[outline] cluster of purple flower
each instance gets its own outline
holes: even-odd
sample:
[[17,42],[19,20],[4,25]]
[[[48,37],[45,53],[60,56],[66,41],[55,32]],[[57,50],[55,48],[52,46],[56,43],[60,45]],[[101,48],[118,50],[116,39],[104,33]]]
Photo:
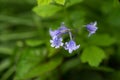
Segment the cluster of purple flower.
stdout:
[[[60,46],[64,47],[64,49],[69,51],[69,53],[73,53],[72,52],[80,47],[80,45],[76,45],[76,42],[73,40],[72,35],[70,29],[69,29],[66,27],[65,26],[63,22],[60,27],[61,28],[59,28],[56,30],[51,30],[50,28],[49,32],[52,39],[50,40],[51,46],[51,47],[60,48]],[[89,37],[93,34],[95,33],[98,28],[96,27],[97,23],[98,22],[93,22],[95,23],[91,23],[87,25],[86,26],[86,27],[89,32],[88,38]],[[68,33],[70,37],[70,41],[65,43],[65,44],[62,42],[63,38],[62,40],[62,35]]]
[[89,32],[88,38],[89,37],[93,34],[95,33],[98,28],[97,26],[96,28],[97,22],[96,21],[93,23],[89,23],[91,24],[86,25],[86,27]]

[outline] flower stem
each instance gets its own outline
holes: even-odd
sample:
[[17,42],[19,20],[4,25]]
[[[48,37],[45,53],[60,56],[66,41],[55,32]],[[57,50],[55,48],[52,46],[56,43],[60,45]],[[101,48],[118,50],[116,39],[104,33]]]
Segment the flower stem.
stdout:
[[72,38],[72,35],[70,31],[69,32],[70,40],[74,40]]

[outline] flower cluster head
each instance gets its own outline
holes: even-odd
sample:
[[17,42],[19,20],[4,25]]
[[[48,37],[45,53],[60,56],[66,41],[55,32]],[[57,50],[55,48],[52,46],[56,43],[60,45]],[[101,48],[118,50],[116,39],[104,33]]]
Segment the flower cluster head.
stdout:
[[[71,31],[69,31],[71,30],[67,28],[64,24],[63,22],[60,27],[56,30],[51,30],[50,28],[49,32],[51,37],[50,44],[51,42],[51,47],[59,48],[62,47],[66,50],[68,50],[69,53],[71,53],[75,50],[77,50],[80,46],[81,45],[76,45],[76,42],[73,40]],[[97,23],[98,22],[94,22],[86,25],[86,29],[87,29],[89,33],[88,36],[89,37],[93,34],[95,33],[98,28],[96,27]],[[64,43],[62,42],[63,40],[62,36],[65,34],[69,34],[70,40],[69,41]]]
[[[61,28],[59,28],[56,30],[51,30],[50,28],[49,32],[52,39],[50,40],[51,46],[51,47],[60,48],[60,46],[64,47],[66,51],[67,49],[69,52],[70,53],[74,52],[72,51],[77,49],[81,46],[79,44],[78,47],[72,38],[72,35],[70,31],[71,30],[66,27],[65,26],[63,22],[60,27]],[[62,35],[67,34],[68,33],[70,37],[70,41],[65,43],[65,44],[62,42],[63,38],[62,40]]]
[[52,38],[55,37],[62,37],[60,36],[68,31],[68,28],[65,27],[63,22],[60,27],[61,28],[59,28],[56,30],[52,30],[50,29],[49,31],[50,35]]
[[60,48],[58,47],[63,46],[62,38],[56,37],[54,37],[51,41],[50,39],[51,47]]
[[67,45],[64,47],[66,51],[67,50],[70,52],[68,53],[72,53],[72,51],[77,49],[81,46],[80,45],[76,45],[76,44],[73,40],[69,40],[71,41],[64,43]]
[[86,25],[86,27],[89,32],[88,38],[89,37],[93,34],[95,33],[98,28],[96,27],[97,23],[96,21],[92,23]]

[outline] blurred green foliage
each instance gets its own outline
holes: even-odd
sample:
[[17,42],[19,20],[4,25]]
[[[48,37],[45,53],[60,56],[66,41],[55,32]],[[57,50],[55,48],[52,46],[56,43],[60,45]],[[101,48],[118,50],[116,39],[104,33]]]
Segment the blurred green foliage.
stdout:
[[[120,80],[120,24],[120,5],[119,0],[0,0],[0,80]],[[70,54],[62,48],[58,49],[55,49],[51,47],[49,42],[50,38],[49,32],[49,28],[56,29],[60,26],[61,22],[65,22],[65,25],[72,30],[73,35],[75,39],[76,43],[81,45],[80,49]],[[96,20],[98,23],[98,31],[93,35],[89,38],[87,37],[88,33],[84,26],[85,25]],[[66,35],[64,39],[67,39]]]

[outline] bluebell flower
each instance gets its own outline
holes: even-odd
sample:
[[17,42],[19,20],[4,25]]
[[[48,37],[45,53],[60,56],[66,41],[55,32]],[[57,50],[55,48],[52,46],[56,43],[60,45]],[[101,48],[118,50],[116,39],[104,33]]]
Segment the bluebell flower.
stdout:
[[60,34],[59,30],[54,30],[54,31],[50,29],[49,31],[50,35],[52,38],[60,36]]
[[65,26],[64,22],[62,22],[60,28],[58,30],[63,34],[69,31],[69,29]]
[[93,34],[95,33],[98,28],[96,25],[97,25],[97,22],[93,22],[95,23],[91,23],[87,25],[86,26],[86,27],[89,32],[88,38],[89,37]]
[[71,53],[74,52],[72,51],[77,49],[81,46],[80,45],[76,45],[76,44],[73,40],[69,40],[71,41],[65,43],[65,48],[64,46],[65,50],[68,50],[70,54]]
[[50,39],[51,47],[60,48],[58,47],[63,46],[62,39],[63,38],[57,37],[53,37],[51,41]]
[[[68,50],[70,54],[71,52],[72,54],[72,52],[80,47],[80,45],[75,45],[77,44],[73,41],[72,36],[72,32],[71,34],[70,29],[67,28],[64,24],[63,22],[60,27],[61,28],[59,28],[56,30],[51,30],[50,28],[49,32],[52,39],[50,40],[51,46],[51,47],[60,48],[58,47],[62,46],[66,49],[64,50]],[[70,41],[65,43],[65,46],[63,46],[64,44],[62,41],[62,35],[68,33],[70,37]]]
[[65,27],[64,23],[62,23],[60,28],[59,28],[56,30],[52,30],[50,29],[49,31],[50,35],[52,38],[55,37],[59,37],[63,34],[67,32],[68,32],[69,29]]
[[67,27],[63,26],[62,26],[58,29],[60,33],[60,34],[64,34],[68,32],[69,30]]

